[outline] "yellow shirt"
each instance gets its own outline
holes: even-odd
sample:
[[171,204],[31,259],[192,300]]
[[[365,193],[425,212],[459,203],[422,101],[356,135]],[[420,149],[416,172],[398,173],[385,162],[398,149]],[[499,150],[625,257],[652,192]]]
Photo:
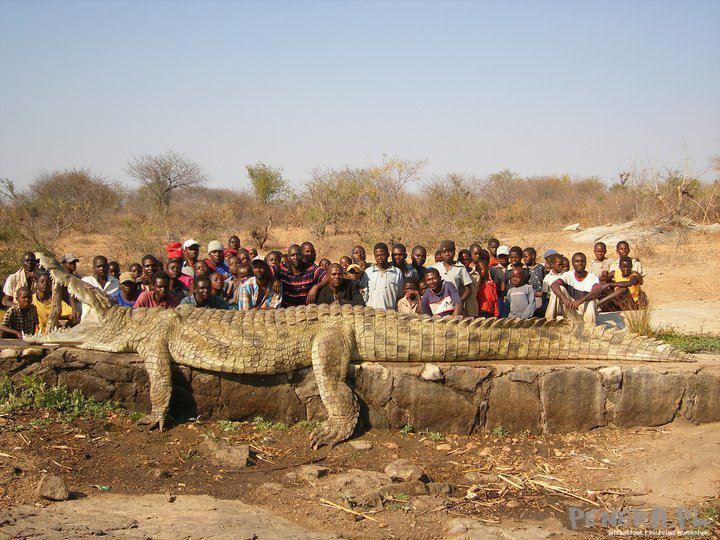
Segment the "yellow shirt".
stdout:
[[[640,282],[627,288],[632,298],[635,302],[639,301],[641,289]],[[628,277],[623,277],[622,272],[619,268],[614,271],[614,282],[619,282],[628,281],[632,276],[636,272],[632,272]]]
[[[49,298],[45,301],[38,301],[37,294],[33,294],[32,298],[32,302],[36,307],[38,315],[39,326],[40,330],[44,331],[46,327],[52,307],[52,298]],[[69,317],[72,313],[72,308],[67,303],[63,302],[61,304],[61,317]]]

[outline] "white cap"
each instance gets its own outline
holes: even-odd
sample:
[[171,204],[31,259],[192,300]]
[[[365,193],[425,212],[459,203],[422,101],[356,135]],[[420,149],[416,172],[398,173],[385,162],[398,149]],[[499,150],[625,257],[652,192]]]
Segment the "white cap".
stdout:
[[502,245],[500,246],[499,246],[496,252],[497,255],[509,255],[509,247],[506,245]]
[[200,245],[196,240],[192,239],[187,239],[183,244],[183,248],[185,249],[195,245]]
[[208,253],[212,252],[213,251],[222,251],[224,248],[223,243],[217,240],[213,240],[209,242],[208,247]]

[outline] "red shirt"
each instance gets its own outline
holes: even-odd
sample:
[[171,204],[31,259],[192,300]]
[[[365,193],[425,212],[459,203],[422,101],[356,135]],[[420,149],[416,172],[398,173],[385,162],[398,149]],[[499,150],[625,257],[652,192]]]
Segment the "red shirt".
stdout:
[[494,280],[490,279],[480,283],[478,287],[477,300],[480,312],[481,311],[492,313],[495,317],[499,317],[498,298],[497,289]]
[[145,291],[139,295],[132,309],[142,308],[161,307],[168,309],[176,307],[179,305],[179,301],[171,295],[167,295],[163,301],[159,303],[155,300],[154,291]]

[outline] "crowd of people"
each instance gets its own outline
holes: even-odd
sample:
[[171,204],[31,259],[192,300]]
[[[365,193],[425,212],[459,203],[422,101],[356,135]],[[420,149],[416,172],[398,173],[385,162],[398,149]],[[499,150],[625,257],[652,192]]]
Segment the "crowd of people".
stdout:
[[[540,263],[535,248],[502,245],[492,237],[483,248],[478,242],[458,251],[453,240],[441,241],[430,265],[425,246],[413,246],[409,258],[406,245],[377,243],[372,250],[373,265],[368,262],[365,248],[358,245],[335,263],[326,258],[319,260],[312,242],[290,245],[285,253],[273,250],[261,257],[254,247],[242,247],[239,236],[231,236],[226,246],[216,239],[209,242],[201,257],[201,245],[193,239],[166,245],[166,256],[145,255],[139,263],[131,263],[124,272],[119,264],[99,254],[92,259],[92,273],[81,280],[104,291],[119,304],[133,309],[155,307],[171,309],[183,304],[218,309],[252,310],[335,303],[435,316],[497,317],[501,318],[564,317],[569,309],[577,311],[586,322],[595,323],[597,312],[642,308],[646,300],[642,291],[643,271],[639,260],[629,257],[630,245],[623,240],[616,245],[617,258],[607,258],[607,245],[598,241],[593,248],[594,259],[588,264],[585,254],[579,251],[569,258],[552,249],[545,250]],[[6,278],[2,293],[3,316],[0,330],[5,336],[16,337],[46,329],[52,307],[53,286],[49,276],[39,265],[34,253],[23,253],[19,270]],[[68,326],[79,323],[83,307],[62,287],[57,294],[63,294],[60,317]],[[69,252],[59,261],[69,273],[77,275],[78,258]]]

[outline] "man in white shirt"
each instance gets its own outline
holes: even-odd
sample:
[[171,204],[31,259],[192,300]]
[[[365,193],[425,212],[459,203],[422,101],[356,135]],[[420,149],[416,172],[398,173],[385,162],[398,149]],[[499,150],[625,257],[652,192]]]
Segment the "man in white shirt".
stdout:
[[37,265],[37,260],[35,254],[29,251],[23,254],[21,258],[22,267],[16,272],[10,275],[6,280],[3,287],[4,298],[2,300],[4,307],[8,308],[12,306],[15,301],[19,289],[26,287],[34,292],[34,284]]
[[367,295],[366,306],[377,309],[392,310],[396,309],[398,299],[403,296],[402,288],[403,284],[403,272],[396,267],[389,264],[389,250],[387,244],[383,243],[379,243],[374,246],[374,253],[376,264],[370,267],[366,270],[367,282]]
[[467,269],[463,263],[454,260],[456,250],[455,243],[450,240],[443,240],[440,245],[442,261],[434,264],[433,267],[437,269],[442,280],[453,283],[458,291],[463,304],[471,294],[473,281],[469,274]]
[[597,300],[603,289],[597,276],[586,271],[586,256],[579,252],[573,255],[572,262],[573,270],[564,273],[555,280],[550,286],[550,295],[545,317],[549,319],[554,319],[561,315],[565,316],[567,312],[572,310],[578,312],[586,323],[596,324],[596,316]]
[[81,280],[104,291],[106,294],[111,295],[119,290],[119,280],[109,274],[109,264],[106,257],[100,255],[93,258],[93,275],[83,277]]

